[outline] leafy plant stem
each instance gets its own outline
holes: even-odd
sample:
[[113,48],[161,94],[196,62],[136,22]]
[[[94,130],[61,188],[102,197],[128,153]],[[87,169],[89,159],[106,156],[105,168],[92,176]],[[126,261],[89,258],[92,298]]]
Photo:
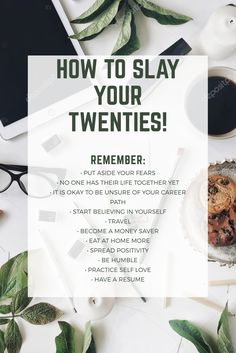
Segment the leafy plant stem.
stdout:
[[135,19],[137,14],[142,12],[145,16],[155,19],[160,25],[180,25],[188,22],[193,19],[188,16],[177,13],[176,12],[162,7],[154,3],[150,0],[95,0],[93,4],[83,13],[71,22],[76,24],[85,23],[90,23],[87,27],[83,29],[78,33],[69,37],[81,41],[91,40],[96,37],[111,25],[115,24],[120,25],[121,29],[117,41],[111,55],[129,55],[131,54],[140,48],[140,44],[136,27]]
[[20,317],[22,315],[13,315],[11,316],[6,316],[0,317],[0,320],[9,319]]

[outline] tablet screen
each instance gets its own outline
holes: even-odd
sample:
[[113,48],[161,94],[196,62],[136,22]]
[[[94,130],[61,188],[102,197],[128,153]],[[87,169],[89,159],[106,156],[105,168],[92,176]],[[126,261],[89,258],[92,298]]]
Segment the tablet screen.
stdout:
[[61,21],[53,4],[50,0],[1,0],[0,23],[0,119],[3,125],[7,126],[27,116],[27,55],[77,55],[75,50]]

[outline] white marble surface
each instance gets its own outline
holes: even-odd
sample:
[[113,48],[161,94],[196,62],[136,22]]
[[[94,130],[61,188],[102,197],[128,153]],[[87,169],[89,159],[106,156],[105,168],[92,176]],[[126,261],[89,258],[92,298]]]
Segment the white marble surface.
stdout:
[[[177,352],[184,353],[196,352],[192,345],[185,341],[181,342],[180,338],[169,329],[168,320],[173,318],[188,319],[199,324],[210,333],[215,333],[220,313],[187,299],[173,299],[167,309],[163,311],[163,301],[159,299],[151,299],[145,304],[138,299],[118,299],[114,308],[107,318],[94,323],[94,333],[99,353],[173,353]],[[157,54],[181,37],[192,43],[195,37],[206,21],[210,13],[219,6],[227,4],[231,0],[191,0],[161,0],[159,3],[181,12],[191,15],[195,21],[182,26],[167,27],[158,25],[156,21],[144,17],[138,13],[138,33],[143,45],[137,54]],[[27,198],[15,184],[10,190],[0,196],[0,208],[6,212],[6,216],[1,220],[0,229],[0,244],[5,250],[9,250],[12,256],[27,248],[27,226],[26,222],[27,208]],[[46,352],[51,353],[55,352],[54,339],[59,330],[56,323],[43,327],[33,327],[26,323],[20,323],[24,334],[24,344],[22,348],[22,353],[37,353]],[[17,163],[22,164],[27,163],[26,142],[26,134],[7,142],[0,139],[0,159],[2,163]],[[100,36],[92,41],[82,44],[86,54],[106,54],[110,53],[118,32],[117,28],[112,26],[103,32]],[[236,157],[236,138],[225,140],[210,140],[209,145],[209,160],[213,161]],[[221,287],[217,288],[210,288],[209,298],[222,306],[229,300],[230,310],[236,314],[235,287]],[[64,318],[77,326],[79,330],[83,330],[84,320],[80,316],[72,313],[69,302],[65,299],[61,300],[49,300],[66,311],[66,315]],[[77,17],[93,0],[62,0],[70,18]],[[236,67],[236,56],[219,63],[210,63],[210,65],[220,65]],[[236,330],[236,318],[231,318],[232,328]],[[236,346],[235,334],[233,338]],[[0,260],[4,261],[4,255]]]

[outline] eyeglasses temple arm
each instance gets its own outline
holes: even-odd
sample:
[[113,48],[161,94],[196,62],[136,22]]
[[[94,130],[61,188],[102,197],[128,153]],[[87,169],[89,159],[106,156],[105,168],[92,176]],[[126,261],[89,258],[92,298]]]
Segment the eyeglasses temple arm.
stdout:
[[0,164],[0,166],[5,167],[5,168],[10,170],[15,171],[23,172],[28,171],[28,166],[15,165],[5,164]]

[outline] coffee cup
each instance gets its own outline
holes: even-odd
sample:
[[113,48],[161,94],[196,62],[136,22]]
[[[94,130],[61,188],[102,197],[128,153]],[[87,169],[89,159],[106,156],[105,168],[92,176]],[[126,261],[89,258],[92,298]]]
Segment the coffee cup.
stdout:
[[236,70],[228,67],[222,67],[213,67],[209,69],[208,80],[208,129],[209,135],[213,138],[220,138],[222,139],[231,137],[236,136]]
[[[198,77],[191,85],[187,91],[185,104],[188,118],[194,127],[203,133],[208,133],[210,138],[224,139],[236,136],[236,70],[226,67],[219,67],[210,67],[208,74],[208,90],[207,92],[206,77]],[[208,116],[206,109],[206,103],[208,103]]]

